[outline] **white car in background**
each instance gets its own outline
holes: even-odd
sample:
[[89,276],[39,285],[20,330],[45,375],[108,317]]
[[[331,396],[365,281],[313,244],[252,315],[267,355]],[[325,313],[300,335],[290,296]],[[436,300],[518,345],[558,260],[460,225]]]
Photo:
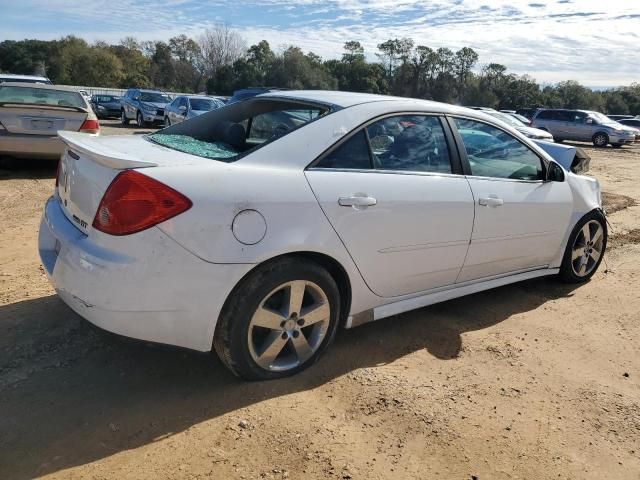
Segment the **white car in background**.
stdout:
[[506,123],[517,130],[528,138],[536,140],[541,140],[549,142],[554,142],[553,136],[547,131],[525,125],[522,121],[515,118],[509,113],[501,112],[493,110],[485,110],[484,112]]
[[39,252],[46,271],[59,296],[77,313],[100,327],[126,336],[206,351],[213,349],[234,373],[246,379],[271,379],[293,374],[313,363],[331,342],[339,325],[350,327],[442,301],[531,278],[556,274],[568,282],[584,282],[594,274],[606,252],[607,230],[597,180],[564,169],[527,137],[485,113],[428,101],[343,92],[285,91],[264,94],[215,110],[146,137],[132,135],[99,137],[66,132],[59,134],[68,147],[61,160],[55,193],[46,204],[39,235]]
[[35,158],[59,158],[65,149],[65,145],[57,133],[62,130],[98,134],[100,130],[98,119],[90,106],[78,92],[68,87],[36,83],[6,82],[0,84],[0,156],[30,159]]

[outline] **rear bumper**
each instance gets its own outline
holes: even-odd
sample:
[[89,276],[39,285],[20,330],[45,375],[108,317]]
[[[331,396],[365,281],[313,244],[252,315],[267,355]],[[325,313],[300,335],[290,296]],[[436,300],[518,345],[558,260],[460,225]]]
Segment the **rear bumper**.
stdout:
[[119,246],[117,250],[97,243],[92,237],[102,240],[100,232],[92,232],[90,238],[75,227],[64,214],[57,199],[52,197],[47,202],[40,227],[39,238],[40,258],[51,283],[62,300],[77,313],[92,323],[106,330],[129,337],[204,351],[211,349],[215,325],[221,309],[230,291],[252,266],[244,264],[227,265],[207,263],[187,251],[157,228],[152,228],[128,237],[109,237]]
[[23,158],[59,158],[64,150],[64,144],[60,138],[56,136],[33,135],[4,133],[0,132],[0,154]]

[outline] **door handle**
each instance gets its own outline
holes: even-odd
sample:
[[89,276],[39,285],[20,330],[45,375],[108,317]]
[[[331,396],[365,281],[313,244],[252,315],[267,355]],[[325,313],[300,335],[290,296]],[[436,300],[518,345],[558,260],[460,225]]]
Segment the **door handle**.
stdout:
[[492,196],[489,197],[479,198],[478,203],[482,206],[495,207],[502,206],[504,203],[503,199]]
[[350,206],[354,208],[364,208],[376,205],[378,200],[365,194],[355,194],[349,196],[339,197],[338,202],[340,206]]

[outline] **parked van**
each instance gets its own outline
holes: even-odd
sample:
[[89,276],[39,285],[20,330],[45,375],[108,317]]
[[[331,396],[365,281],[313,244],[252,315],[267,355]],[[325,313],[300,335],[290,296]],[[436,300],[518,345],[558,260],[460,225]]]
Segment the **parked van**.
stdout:
[[591,142],[597,147],[603,147],[610,143],[613,147],[621,147],[622,145],[634,143],[635,135],[629,129],[600,113],[586,110],[553,109],[541,109],[532,117],[531,126],[545,130],[552,134],[556,141],[569,140]]

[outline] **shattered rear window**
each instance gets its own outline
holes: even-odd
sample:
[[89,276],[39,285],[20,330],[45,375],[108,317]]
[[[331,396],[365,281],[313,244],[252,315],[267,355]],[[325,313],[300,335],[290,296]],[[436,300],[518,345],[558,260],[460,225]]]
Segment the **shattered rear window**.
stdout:
[[182,152],[212,159],[225,159],[234,157],[238,155],[239,151],[229,144],[222,142],[209,142],[200,140],[186,135],[166,134],[157,133],[149,136],[150,139],[156,143]]

